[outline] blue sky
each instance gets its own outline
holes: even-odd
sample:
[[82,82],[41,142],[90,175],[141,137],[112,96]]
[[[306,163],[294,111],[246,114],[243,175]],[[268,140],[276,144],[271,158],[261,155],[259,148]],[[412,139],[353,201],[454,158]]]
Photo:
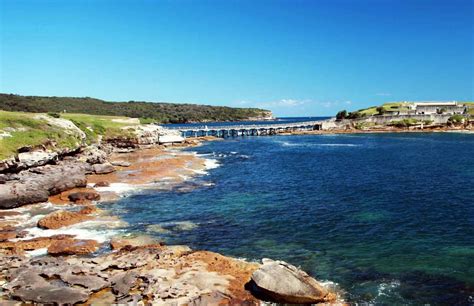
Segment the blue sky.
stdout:
[[333,115],[340,109],[354,110],[387,101],[412,100],[474,100],[473,69],[474,55],[473,0],[361,0],[213,1],[184,0],[162,1],[133,0],[125,1],[94,1],[0,0],[0,92],[30,95],[89,96],[114,101],[138,100],[199,103],[203,104],[270,108],[279,116]]

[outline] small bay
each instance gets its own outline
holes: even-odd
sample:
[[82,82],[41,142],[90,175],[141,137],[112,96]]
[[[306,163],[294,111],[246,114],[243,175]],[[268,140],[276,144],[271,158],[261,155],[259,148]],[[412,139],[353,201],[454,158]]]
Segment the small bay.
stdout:
[[168,244],[186,244],[195,249],[205,249],[249,260],[255,260],[265,257],[284,260],[301,267],[317,278],[335,282],[348,302],[400,303],[463,304],[472,303],[474,294],[474,160],[474,135],[451,133],[396,133],[388,134],[314,135],[234,138],[208,143],[190,150],[216,161],[220,166],[174,190],[164,192],[150,191],[131,195],[107,207],[130,224],[130,231],[153,235]]

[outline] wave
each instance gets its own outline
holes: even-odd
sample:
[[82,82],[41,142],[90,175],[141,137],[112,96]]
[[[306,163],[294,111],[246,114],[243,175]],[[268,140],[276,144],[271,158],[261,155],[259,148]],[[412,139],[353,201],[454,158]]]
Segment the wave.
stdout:
[[214,169],[219,167],[220,166],[219,162],[215,159],[205,159],[205,162],[204,162],[206,169]]
[[[55,229],[43,229],[36,227],[24,229],[28,233],[24,238],[20,238],[17,240],[26,240],[39,237],[48,237],[56,235],[73,235],[75,239],[89,239],[98,241],[99,243],[103,243],[109,240],[123,231],[114,227],[120,228],[124,225],[117,221],[110,224],[102,220],[95,220],[93,221],[88,221],[66,227]],[[109,226],[112,228],[107,228]]]
[[105,187],[93,187],[99,192],[113,192],[120,195],[123,195],[138,191],[138,190],[142,189],[147,186],[134,185],[125,183],[111,183],[109,186]]

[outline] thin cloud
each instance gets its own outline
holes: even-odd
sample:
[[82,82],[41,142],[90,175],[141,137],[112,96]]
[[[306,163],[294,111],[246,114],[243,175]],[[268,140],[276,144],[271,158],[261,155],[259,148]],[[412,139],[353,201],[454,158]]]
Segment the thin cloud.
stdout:
[[282,100],[268,102],[258,103],[255,104],[259,107],[265,107],[269,108],[274,107],[296,107],[301,106],[310,101],[308,100],[288,99],[280,99]]

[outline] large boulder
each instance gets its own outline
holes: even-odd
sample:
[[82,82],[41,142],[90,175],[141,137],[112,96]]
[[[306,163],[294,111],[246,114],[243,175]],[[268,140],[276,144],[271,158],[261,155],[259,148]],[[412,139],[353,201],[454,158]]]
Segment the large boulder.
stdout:
[[79,160],[84,161],[90,164],[99,164],[106,163],[107,161],[107,154],[105,151],[101,150],[96,147],[92,146],[89,146],[84,149],[81,153],[79,157]]
[[124,167],[128,167],[131,166],[131,163],[127,161],[119,160],[115,161],[113,161],[110,163],[114,166]]
[[28,152],[20,153],[18,155],[18,168],[24,169],[25,168],[35,167],[44,165],[50,162],[57,160],[58,156],[58,153],[54,152],[38,151],[30,151],[32,152]]
[[0,208],[12,208],[28,204],[42,202],[46,202],[50,195],[58,194],[64,191],[78,187],[85,187],[87,183],[86,175],[89,171],[88,164],[80,162],[67,162],[63,161],[55,165],[49,165],[38,167],[28,170],[23,171],[16,175],[16,179],[7,181],[3,184],[0,184]]
[[72,193],[68,195],[69,200],[76,203],[80,202],[91,201],[95,201],[100,200],[100,194],[94,191],[82,191],[78,192]]
[[103,164],[95,164],[93,165],[93,169],[96,174],[107,174],[115,171],[115,168],[109,163],[105,163]]
[[9,241],[0,242],[0,249],[5,250],[14,250],[16,254],[24,251],[28,251],[40,249],[49,247],[54,241],[58,241],[66,239],[69,239],[73,237],[72,235],[55,235],[47,237],[39,237],[27,240]]
[[248,286],[251,292],[259,298],[273,302],[280,303],[305,304],[321,303],[330,302],[335,300],[335,295],[330,292],[313,278],[303,271],[283,261],[275,261],[268,259],[264,259],[261,267],[252,274],[251,281]]
[[56,211],[49,214],[38,221],[38,227],[46,229],[56,229],[85,221],[92,218],[84,214],[80,213],[61,210],[62,211]]
[[96,183],[95,183],[94,187],[109,187],[110,185],[111,184],[107,181],[100,181]]
[[89,240],[67,239],[55,241],[50,244],[48,248],[48,254],[55,255],[84,255],[92,253],[98,250],[99,246],[98,242],[94,240]]

